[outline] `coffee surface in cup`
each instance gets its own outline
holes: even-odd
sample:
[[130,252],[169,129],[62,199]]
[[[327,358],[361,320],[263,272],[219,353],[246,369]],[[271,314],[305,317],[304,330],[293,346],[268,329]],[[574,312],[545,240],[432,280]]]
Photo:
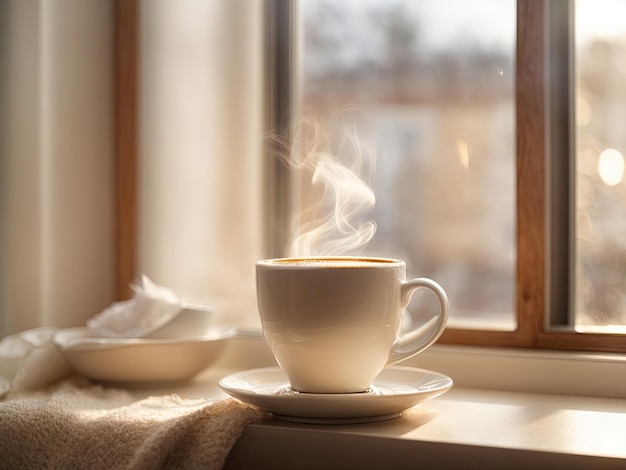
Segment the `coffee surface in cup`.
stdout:
[[340,268],[361,268],[392,264],[396,261],[392,260],[368,258],[287,258],[285,259],[276,259],[270,263],[275,265],[292,266],[325,267]]

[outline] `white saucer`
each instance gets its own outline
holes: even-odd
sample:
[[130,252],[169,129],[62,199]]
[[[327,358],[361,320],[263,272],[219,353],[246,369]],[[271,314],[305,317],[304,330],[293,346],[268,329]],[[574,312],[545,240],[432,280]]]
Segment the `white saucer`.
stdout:
[[376,378],[371,389],[363,393],[341,394],[324,394],[302,393],[291,390],[287,377],[279,367],[264,368],[245,371],[233,374],[223,378],[219,382],[220,388],[229,394],[243,401],[257,406],[273,414],[276,418],[289,421],[324,424],[357,423],[380,421],[400,416],[401,412],[427,399],[443,394],[453,386],[452,379],[442,374],[428,370],[397,366],[385,369]]

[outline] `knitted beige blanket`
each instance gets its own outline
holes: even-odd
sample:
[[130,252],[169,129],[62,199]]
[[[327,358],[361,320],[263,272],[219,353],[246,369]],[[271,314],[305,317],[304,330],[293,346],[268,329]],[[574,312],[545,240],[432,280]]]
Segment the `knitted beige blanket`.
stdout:
[[0,469],[34,469],[41,468],[64,469],[155,469],[160,468],[183,469],[218,469],[223,467],[230,450],[248,423],[257,421],[267,415],[258,409],[234,399],[214,401],[207,399],[184,399],[174,393],[137,400],[125,389],[107,388],[71,374],[69,366],[50,343],[34,350],[22,363],[12,383],[12,390],[0,403]]

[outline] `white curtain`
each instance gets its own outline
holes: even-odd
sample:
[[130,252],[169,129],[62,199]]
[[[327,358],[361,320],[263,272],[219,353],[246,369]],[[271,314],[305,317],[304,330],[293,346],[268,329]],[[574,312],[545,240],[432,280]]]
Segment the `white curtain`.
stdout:
[[261,156],[261,1],[252,0],[151,0],[142,2],[141,23],[141,173],[139,269],[157,283],[171,288],[185,301],[213,305],[218,322],[252,327],[257,324],[254,278],[254,263],[261,252],[261,193],[260,180]]
[[112,4],[98,0],[1,0],[0,5],[0,254],[0,335],[38,326],[68,326],[82,323],[113,300],[113,211],[112,124],[111,120],[112,100],[111,77],[112,55]]
[[[1,0],[0,13],[0,336],[40,325],[61,327],[80,325],[114,301],[114,197],[112,128],[113,2],[109,0]],[[254,0],[143,0],[141,14],[140,115],[140,169],[139,272],[174,290],[184,301],[214,305],[218,322],[256,328],[257,322],[254,289],[254,263],[260,254],[261,42],[261,3]]]

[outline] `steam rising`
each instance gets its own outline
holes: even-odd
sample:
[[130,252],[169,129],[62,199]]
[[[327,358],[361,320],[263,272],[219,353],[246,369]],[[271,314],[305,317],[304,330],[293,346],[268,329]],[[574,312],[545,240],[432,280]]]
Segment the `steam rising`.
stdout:
[[[363,215],[375,205],[375,194],[366,181],[373,175],[375,160],[373,152],[364,150],[357,136],[355,128],[345,130],[335,153],[328,150],[332,143],[317,125],[307,122],[300,125],[295,135],[288,164],[302,177],[303,192],[312,189],[316,190],[316,199],[294,218],[294,234],[289,255],[295,257],[352,255],[357,253],[373,238],[377,226],[373,220],[363,220]],[[304,177],[308,177],[310,181],[304,181]]]
[[[311,181],[314,185],[323,185],[324,189],[322,199],[301,214],[295,221],[306,219],[307,215],[321,208],[327,214],[308,222],[298,223],[290,254],[297,257],[323,255],[339,255],[354,251],[364,246],[374,235],[377,225],[372,221],[356,224],[355,219],[362,213],[373,207],[375,203],[374,193],[368,185],[349,169],[344,166],[329,154],[321,153],[318,157],[315,169]],[[324,210],[328,205],[332,205],[332,211]]]

